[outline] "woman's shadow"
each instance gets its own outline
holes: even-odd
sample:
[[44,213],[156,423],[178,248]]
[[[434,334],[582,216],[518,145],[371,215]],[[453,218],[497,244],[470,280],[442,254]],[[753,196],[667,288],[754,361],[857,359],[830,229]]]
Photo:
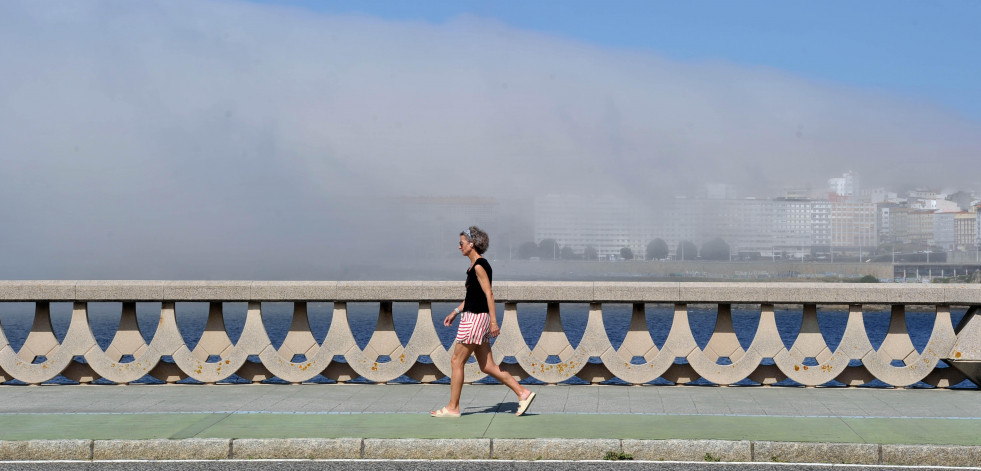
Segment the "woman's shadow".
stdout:
[[[515,400],[511,402],[503,402],[493,406],[488,406],[482,409],[469,409],[465,412],[461,412],[461,415],[503,413],[508,413],[513,414],[517,412],[519,405]],[[524,416],[538,415],[527,411],[522,415]]]

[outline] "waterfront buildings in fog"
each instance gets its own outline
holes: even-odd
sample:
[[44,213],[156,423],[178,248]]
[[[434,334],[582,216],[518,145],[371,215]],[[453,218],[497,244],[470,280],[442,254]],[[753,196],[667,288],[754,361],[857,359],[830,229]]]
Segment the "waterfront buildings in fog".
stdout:
[[549,238],[581,255],[587,246],[594,247],[602,259],[617,259],[622,248],[629,248],[636,258],[644,258],[647,244],[658,238],[666,242],[673,258],[682,242],[689,241],[699,246],[716,237],[728,243],[733,258],[761,258],[820,259],[843,255],[871,257],[882,244],[889,244],[888,252],[939,250],[946,251],[977,251],[981,241],[981,219],[977,215],[981,202],[972,194],[959,192],[949,196],[930,190],[914,190],[901,197],[884,189],[861,189],[856,174],[847,173],[842,177],[829,180],[829,193],[824,197],[796,193],[770,199],[736,197],[734,188],[724,185],[708,185],[694,197],[680,197],[659,201],[639,202],[608,196],[591,197],[553,194],[536,198],[534,206],[534,236],[536,244]]
[[570,247],[576,254],[581,254],[590,246],[596,250],[599,258],[606,259],[619,256],[622,248],[629,248],[641,257],[648,241],[654,237],[654,214],[650,208],[635,202],[611,196],[588,197],[581,195],[547,195],[534,199],[534,236],[536,244],[549,238],[555,240],[560,247]]
[[688,241],[699,247],[716,237],[728,244],[732,259],[829,259],[846,255],[866,260],[878,256],[935,250],[950,252],[981,252],[981,218],[977,217],[981,202],[971,193],[958,192],[948,196],[934,191],[915,190],[901,196],[881,188],[860,188],[855,174],[832,180],[825,195],[796,189],[776,198],[739,197],[736,187],[712,183],[695,192],[695,197],[677,197],[664,200],[639,201],[607,195],[553,194],[536,197],[533,202],[472,196],[396,198],[393,208],[400,221],[400,236],[410,257],[430,259],[454,256],[445,247],[455,244],[457,231],[472,224],[484,227],[495,237],[488,254],[491,258],[516,258],[522,243],[555,240],[553,257],[561,259],[563,250],[581,258],[590,246],[598,258],[608,260],[621,258],[621,249],[628,248],[636,259],[645,259],[648,244],[658,238],[666,241],[671,259],[676,257],[681,242]]

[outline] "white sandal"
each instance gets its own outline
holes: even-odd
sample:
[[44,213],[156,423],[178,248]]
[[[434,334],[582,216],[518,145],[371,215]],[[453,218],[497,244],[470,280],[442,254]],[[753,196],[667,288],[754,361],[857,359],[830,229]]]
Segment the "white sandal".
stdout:
[[523,400],[519,400],[519,406],[517,411],[515,415],[520,416],[524,414],[537,395],[533,392],[529,392],[531,393]]
[[458,418],[462,415],[459,412],[455,413],[451,412],[445,407],[444,407],[437,411],[431,411],[431,417],[444,418]]

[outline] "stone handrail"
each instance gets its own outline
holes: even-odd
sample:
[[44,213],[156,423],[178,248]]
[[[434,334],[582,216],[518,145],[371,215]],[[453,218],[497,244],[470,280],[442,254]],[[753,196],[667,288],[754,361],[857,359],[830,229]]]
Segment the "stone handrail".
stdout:
[[[877,379],[896,387],[922,382],[944,388],[968,379],[981,384],[981,316],[976,316],[981,300],[981,285],[773,283],[518,282],[499,282],[494,285],[495,300],[504,303],[501,334],[493,345],[494,359],[514,358],[501,366],[515,377],[558,383],[575,377],[594,383],[616,378],[638,385],[662,378],[680,385],[702,378],[723,386],[747,379],[766,386],[788,379],[812,387],[834,380],[854,387]],[[433,326],[432,302],[460,302],[465,292],[461,282],[332,282],[208,281],[0,281],[0,311],[7,302],[35,302],[34,326],[19,351],[14,351],[0,330],[0,380],[38,384],[61,376],[85,384],[101,378],[117,383],[131,383],[148,375],[168,383],[188,378],[207,383],[221,382],[234,374],[256,383],[275,377],[296,384],[320,375],[341,382],[360,377],[384,383],[403,376],[430,383],[450,374],[449,352],[443,347]],[[204,333],[193,350],[187,347],[177,327],[175,302],[210,302],[210,311]],[[97,344],[88,321],[88,302],[120,302],[121,316],[118,331],[105,351]],[[364,349],[359,348],[348,324],[347,302],[380,302],[378,325]],[[294,314],[288,334],[279,349],[273,347],[261,319],[263,302],[293,302]],[[937,315],[930,339],[921,353],[915,349],[906,330],[905,311],[909,305],[931,306]],[[849,313],[844,335],[833,352],[824,341],[817,320],[818,305],[847,305]],[[632,321],[623,343],[614,350],[603,325],[603,303],[633,304]],[[530,347],[524,342],[517,320],[518,303],[547,303],[546,325],[536,345]],[[704,349],[697,346],[688,322],[688,304],[717,304],[717,326]],[[731,307],[734,303],[759,306],[760,322],[749,349],[741,348],[732,326]],[[647,329],[645,303],[674,304],[674,319],[666,342],[658,348]],[[562,328],[560,303],[589,303],[586,329],[579,344],[573,349]],[[863,322],[863,306],[891,305],[889,333],[877,350],[871,346]],[[775,321],[774,304],[799,304],[803,317],[799,334],[789,350],[780,338]],[[391,302],[418,302],[417,320],[410,340],[404,346],[395,334]],[[307,302],[334,302],[332,323],[322,345],[312,335],[306,315]],[[141,336],[136,321],[135,302],[162,302],[159,325],[148,345]],[[248,302],[248,309],[241,337],[233,344],[225,331],[222,302]],[[73,302],[72,320],[63,342],[58,342],[50,326],[50,302]],[[971,308],[956,329],[952,324],[950,306]],[[482,374],[471,362],[464,373],[466,382],[482,379]],[[955,368],[936,368],[941,359]],[[295,354],[301,354],[307,359],[294,363]]]

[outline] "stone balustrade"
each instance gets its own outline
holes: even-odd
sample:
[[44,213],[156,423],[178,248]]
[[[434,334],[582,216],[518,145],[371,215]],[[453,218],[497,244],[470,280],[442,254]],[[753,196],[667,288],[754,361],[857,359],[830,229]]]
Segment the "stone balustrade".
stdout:
[[[638,385],[661,378],[680,385],[700,379],[727,386],[747,379],[766,386],[788,379],[807,386],[821,385],[833,380],[854,387],[877,379],[896,387],[922,382],[942,388],[968,380],[981,384],[981,316],[976,315],[981,301],[981,285],[773,283],[519,282],[500,282],[493,285],[496,300],[505,304],[500,316],[502,332],[492,346],[496,361],[513,358],[501,366],[517,378],[531,377],[550,384],[577,377],[593,384],[615,378]],[[205,383],[223,382],[233,374],[253,383],[275,378],[296,384],[320,376],[342,382],[360,377],[382,383],[405,376],[424,383],[438,380],[450,373],[450,354],[439,339],[433,323],[432,302],[460,302],[465,292],[461,282],[280,282],[258,281],[0,281],[0,314],[8,302],[35,302],[35,322],[22,347],[16,352],[0,330],[0,380],[39,384],[60,376],[85,384],[102,378],[122,385],[150,376],[169,383],[189,378]],[[189,350],[178,328],[174,305],[179,302],[210,302],[208,321],[199,342]],[[88,302],[118,302],[121,312],[119,328],[105,351],[96,343],[88,318]],[[275,349],[262,322],[262,302],[292,302],[294,307],[292,323],[283,343]],[[379,302],[378,324],[364,349],[358,347],[348,321],[348,303]],[[926,307],[937,314],[928,344],[919,352],[908,336],[905,315],[908,306]],[[847,323],[841,342],[832,350],[824,340],[817,319],[818,306],[847,306]],[[547,303],[546,325],[536,345],[526,345],[517,320],[519,304]],[[624,341],[615,349],[604,327],[603,304],[633,304],[632,319]],[[716,327],[704,348],[698,347],[688,321],[688,306],[696,304],[717,307]],[[664,345],[657,346],[648,331],[645,309],[647,303],[674,305],[673,323]],[[562,327],[561,306],[568,303],[589,304],[588,320],[581,341],[573,348]],[[731,315],[733,305],[747,305],[759,312],[759,325],[749,347],[744,349],[736,338]],[[871,307],[891,309],[891,322],[884,341],[874,349],[865,330],[862,310]],[[802,312],[801,329],[789,349],[780,338],[775,318],[775,305],[787,305]],[[418,303],[417,319],[410,340],[403,346],[394,330],[392,302]],[[312,335],[307,316],[307,302],[333,302],[331,326],[322,344]],[[158,328],[148,344],[140,334],[136,318],[136,302],[161,302]],[[234,344],[226,332],[222,312],[224,302],[248,302],[248,309],[242,334]],[[73,302],[71,321],[64,339],[59,343],[50,326],[51,302]],[[969,310],[957,327],[952,324],[951,307]],[[484,377],[472,362],[465,371],[468,383]],[[955,368],[937,368],[941,359]],[[306,359],[294,363],[298,353]]]

